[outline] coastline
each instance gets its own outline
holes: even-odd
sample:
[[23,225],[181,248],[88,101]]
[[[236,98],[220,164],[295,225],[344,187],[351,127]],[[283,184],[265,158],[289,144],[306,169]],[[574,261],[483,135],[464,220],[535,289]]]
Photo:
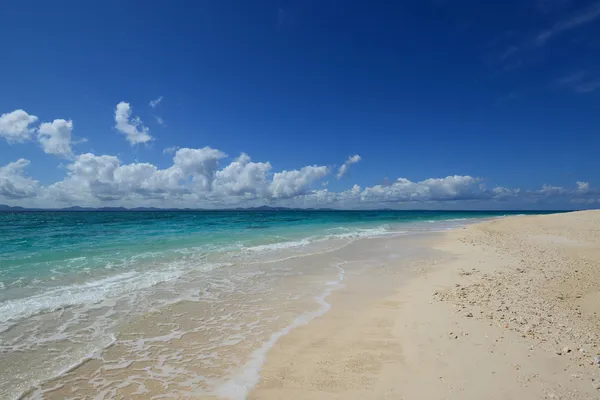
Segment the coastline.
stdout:
[[[327,300],[331,305],[329,312],[281,338],[269,352],[258,384],[249,395],[249,399],[357,399],[370,398],[393,399],[508,399],[535,398],[590,399],[599,397],[600,369],[594,360],[598,352],[600,326],[596,320],[600,296],[600,211],[586,211],[563,214],[512,217],[471,225],[439,235],[430,244],[436,252],[426,259],[393,260],[368,274],[347,274],[344,288],[331,294]],[[376,287],[389,282],[408,261],[414,276],[394,281],[395,288],[389,293]]]
[[600,330],[594,316],[598,307],[600,279],[593,275],[600,259],[600,212],[577,212],[566,214],[506,217],[460,223],[449,221],[430,225],[435,230],[403,229],[391,235],[379,235],[379,230],[360,231],[348,238],[314,242],[309,253],[306,248],[276,245],[266,253],[251,251],[242,262],[211,271],[218,289],[197,292],[204,275],[176,283],[177,293],[188,293],[182,302],[177,298],[120,326],[112,345],[65,372],[24,393],[22,398],[100,397],[141,399],[159,395],[181,398],[268,399],[287,397],[292,399],[371,398],[396,399],[425,398],[473,399],[488,398],[549,398],[584,399],[597,398],[600,367],[594,364]]
[[[100,317],[89,320],[96,325],[103,320],[106,328],[107,317],[124,321],[110,331],[111,344],[84,354],[77,363],[69,362],[69,368],[61,367],[59,375],[43,377],[36,373],[31,359],[20,357],[0,368],[0,376],[8,377],[18,368],[36,381],[22,390],[19,398],[56,398],[102,396],[106,398],[144,398],[159,395],[183,398],[246,398],[249,390],[256,384],[265,354],[293,329],[310,321],[329,310],[329,295],[345,283],[346,272],[353,276],[373,270],[390,260],[423,259],[430,250],[423,239],[463,223],[443,220],[437,223],[401,224],[401,230],[388,232],[389,226],[352,230],[336,228],[328,240],[311,241],[309,246],[295,246],[296,242],[270,245],[266,250],[251,248],[229,264],[204,273],[206,264],[199,265],[183,279],[162,282],[145,290],[144,295],[134,292],[133,302],[117,302],[113,305],[110,300],[91,305],[90,311]],[[397,278],[377,285],[377,292],[391,294],[397,283],[406,280],[407,272],[402,268]],[[35,315],[32,320],[52,320],[63,315],[63,310]],[[23,342],[20,329],[13,329],[6,332],[16,345]],[[152,306],[149,312],[140,312],[136,297]],[[64,314],[71,320],[87,320],[71,313],[80,309],[72,307]],[[34,354],[48,360],[45,351]],[[80,336],[88,334],[85,325]],[[122,313],[128,313],[131,317],[121,318]],[[404,245],[394,248],[399,241]]]

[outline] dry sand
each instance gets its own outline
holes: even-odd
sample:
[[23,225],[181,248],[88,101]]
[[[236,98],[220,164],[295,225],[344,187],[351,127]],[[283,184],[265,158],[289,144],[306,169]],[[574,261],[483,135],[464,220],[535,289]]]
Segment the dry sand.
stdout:
[[553,215],[509,217],[466,227],[434,238],[433,247],[439,251],[433,259],[413,260],[416,274],[391,294],[377,291],[377,280],[393,281],[400,261],[391,261],[374,273],[355,274],[346,278],[346,287],[328,297],[333,308],[325,315],[283,337],[269,353],[258,385],[250,394],[249,399],[560,399],[600,399],[600,367],[594,359],[600,352],[600,320],[597,314],[600,309],[600,210]]

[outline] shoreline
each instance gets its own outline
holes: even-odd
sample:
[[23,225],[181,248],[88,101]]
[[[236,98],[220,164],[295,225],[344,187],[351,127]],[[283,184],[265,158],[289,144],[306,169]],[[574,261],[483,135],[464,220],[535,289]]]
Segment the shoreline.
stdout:
[[[253,362],[256,352],[265,354],[264,344],[270,347],[282,336],[293,328],[321,315],[323,308],[329,309],[329,296],[332,291],[332,282],[340,280],[339,264],[345,266],[344,258],[352,260],[352,270],[368,268],[382,255],[392,255],[383,246],[389,242],[421,243],[423,238],[440,234],[434,231],[419,232],[401,232],[397,235],[353,238],[346,243],[326,250],[308,253],[289,254],[283,259],[275,252],[262,261],[245,262],[246,268],[229,277],[244,281],[244,287],[254,290],[248,293],[232,292],[228,296],[216,299],[224,308],[215,314],[212,300],[208,302],[196,301],[170,302],[168,306],[136,317],[118,330],[117,341],[94,357],[85,357],[85,361],[72,365],[65,371],[21,392],[20,398],[62,398],[72,396],[90,396],[100,390],[104,393],[127,398],[145,398],[151,394],[190,396],[197,398],[216,398],[219,394],[236,399],[246,398],[249,390],[258,379],[259,363]],[[265,319],[239,312],[247,306],[253,308],[254,304],[268,306],[254,311],[269,313]],[[217,321],[214,317],[231,319],[225,326],[213,323],[205,328],[193,321]],[[278,291],[271,293],[256,290],[255,284],[268,285],[262,289]],[[410,253],[408,247],[394,254],[401,258]],[[274,275],[264,277],[265,267],[273,268]],[[192,383],[183,385],[178,382],[184,379]],[[275,284],[269,284],[265,278],[274,279]],[[219,270],[226,280],[226,271]],[[202,359],[207,360],[206,367],[202,365]],[[185,365],[180,362],[185,357]]]
[[[540,268],[531,268],[532,276],[521,270],[544,251],[553,261],[560,258],[554,247],[581,250],[598,243],[600,212],[503,217],[469,222],[463,226],[450,230],[442,224],[440,230],[400,232],[392,236],[356,237],[341,246],[309,253],[288,254],[284,259],[273,258],[279,251],[260,261],[246,263],[252,269],[243,271],[248,278],[262,276],[264,265],[274,266],[275,276],[285,279],[269,288],[277,288],[279,297],[263,304],[274,308],[253,349],[243,343],[246,333],[253,334],[258,323],[246,318],[238,320],[250,327],[250,332],[237,328],[221,337],[222,345],[210,345],[215,332],[205,334],[188,322],[214,318],[210,308],[195,301],[174,303],[163,310],[141,316],[120,332],[120,343],[99,356],[24,393],[25,399],[45,394],[46,398],[60,398],[73,395],[90,395],[99,389],[108,394],[134,399],[157,394],[194,398],[265,399],[288,397],[292,399],[369,398],[403,399],[408,398],[492,398],[486,388],[494,388],[500,398],[519,398],[527,390],[528,398],[561,398],[586,399],[596,394],[596,382],[586,370],[573,369],[571,375],[579,380],[588,379],[592,384],[583,392],[578,383],[564,382],[555,370],[545,372],[545,365],[554,361],[541,355],[542,349],[552,356],[566,346],[551,335],[533,349],[520,342],[541,336],[540,329],[549,329],[548,323],[532,322],[531,307],[514,308],[515,293],[508,293],[511,285],[518,287],[522,278],[536,278]],[[578,324],[569,327],[569,358],[579,354],[579,362],[590,361],[598,336],[584,339]],[[224,298],[231,312],[245,303],[265,300],[260,291],[249,295],[231,292],[232,298]],[[508,294],[495,299],[511,306],[502,314],[490,295],[499,283]],[[161,371],[162,366],[182,368],[175,373],[155,380],[153,370]],[[227,373],[216,374],[202,364],[207,357],[218,361],[217,368]],[[490,374],[479,376],[480,368],[469,370],[470,365],[463,366],[465,358],[474,359],[473,365],[486,367]],[[513,382],[535,381],[538,389],[524,389]],[[142,353],[130,353],[127,346],[141,346]],[[518,348],[520,353],[498,359],[497,354],[506,354]],[[163,349],[172,354],[156,364]],[[226,361],[230,359],[244,360],[234,368]],[[305,288],[294,295],[289,294],[299,283]],[[319,288],[310,298],[297,297]],[[559,271],[546,270],[555,280]],[[218,348],[218,356],[203,351]],[[520,376],[521,371],[543,370]],[[600,254],[593,253],[591,260],[600,260]],[[439,381],[424,379],[439,374]],[[301,275],[285,278],[293,270]],[[590,244],[582,239],[582,235],[591,239]],[[518,247],[532,239],[523,249]],[[549,310],[552,302],[543,304]],[[591,218],[592,226],[584,225]]]
[[362,285],[382,283],[399,264],[397,260],[385,266],[392,271],[379,277],[347,276],[344,288],[331,294],[328,301],[332,306],[328,313],[282,337],[269,352],[260,374],[261,378],[248,399],[312,399],[357,398],[408,399],[418,398],[445,399],[503,399],[540,398],[587,399],[600,397],[600,370],[594,359],[598,353],[600,326],[594,321],[595,313],[600,310],[600,277],[596,268],[600,268],[600,211],[585,211],[572,213],[534,216],[516,216],[479,223],[444,233],[431,244],[437,252],[433,259],[416,261],[413,266],[414,276],[397,284],[392,294],[381,295],[375,290],[363,290]]

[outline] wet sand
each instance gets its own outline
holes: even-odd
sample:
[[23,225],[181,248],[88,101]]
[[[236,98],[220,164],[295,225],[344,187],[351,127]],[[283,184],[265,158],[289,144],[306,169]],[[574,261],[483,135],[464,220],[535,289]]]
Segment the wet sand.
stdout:
[[[317,248],[312,252],[282,252],[283,258],[230,266],[233,270],[199,295],[158,307],[154,311],[134,317],[120,326],[112,344],[66,372],[27,391],[23,398],[62,399],[66,398],[99,399],[142,399],[165,398],[190,399],[207,398],[246,399],[250,390],[260,381],[260,372],[268,353],[278,348],[287,335],[315,322],[330,311],[330,298],[339,292],[351,302],[364,306],[366,297],[381,298],[392,295],[403,282],[408,282],[415,273],[415,265],[430,260],[439,252],[431,248],[431,241],[437,234],[428,232],[390,237],[326,242],[333,250]],[[0,373],[9,374],[9,369],[18,366],[19,360],[0,366]],[[360,280],[360,285],[345,288],[347,278],[351,281]],[[182,282],[178,287],[193,286],[202,281]]]

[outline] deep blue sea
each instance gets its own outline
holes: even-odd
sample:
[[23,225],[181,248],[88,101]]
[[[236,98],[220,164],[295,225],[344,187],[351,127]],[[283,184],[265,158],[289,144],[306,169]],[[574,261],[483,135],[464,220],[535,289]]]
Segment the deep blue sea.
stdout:
[[[119,339],[121,330],[141,315],[152,313],[159,315],[168,307],[188,307],[192,304],[224,304],[241,313],[265,312],[261,320],[277,320],[276,309],[248,308],[251,303],[269,304],[261,295],[284,296],[273,288],[294,280],[295,284],[285,291],[286,301],[301,301],[304,292],[316,297],[302,276],[302,265],[281,262],[308,253],[326,252],[360,239],[447,230],[471,222],[513,214],[530,214],[531,212],[383,211],[158,211],[154,212],[34,212],[0,213],[0,350],[5,360],[19,359],[19,364],[0,369],[0,391],[10,399],[56,376],[85,359],[96,356],[120,340],[123,351],[134,359],[145,353],[126,348],[127,341]],[[224,311],[223,324],[241,324],[231,311]],[[207,325],[199,315],[197,325],[184,332],[197,334]],[[256,342],[269,332],[258,325],[249,325],[256,333]],[[207,380],[196,384],[208,393],[213,381]],[[174,324],[170,334],[181,331],[180,323],[169,320],[163,324]],[[291,293],[305,283],[307,290]],[[214,334],[205,329],[203,335]]]

